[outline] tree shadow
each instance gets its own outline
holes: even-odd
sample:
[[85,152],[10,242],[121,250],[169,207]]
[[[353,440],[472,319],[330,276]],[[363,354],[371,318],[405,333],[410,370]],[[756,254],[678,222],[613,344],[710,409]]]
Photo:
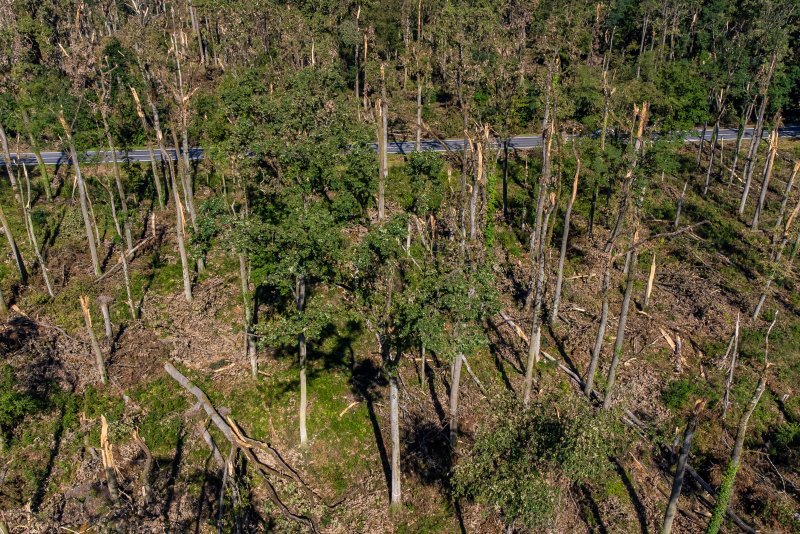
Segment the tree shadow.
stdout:
[[63,402],[59,407],[59,414],[53,436],[52,445],[50,448],[48,458],[44,468],[36,479],[35,490],[30,503],[30,508],[32,512],[37,513],[42,502],[45,496],[48,481],[52,472],[56,459],[59,453],[65,425],[64,420],[66,408]]
[[354,357],[350,381],[353,391],[364,399],[375,438],[387,487],[387,495],[391,498],[391,470],[387,452],[382,435],[377,415],[375,411],[375,403],[383,398],[379,390],[388,386],[388,382],[374,360],[368,358],[356,363]]
[[169,512],[175,497],[175,485],[180,468],[183,455],[183,450],[185,439],[185,428],[182,420],[179,428],[174,455],[170,464],[170,468],[168,476],[165,482],[166,493],[161,511],[162,518],[165,522],[169,522]]
[[550,337],[554,340],[556,348],[564,361],[568,366],[576,375],[580,376],[581,374],[573,360],[569,356],[566,350],[564,342],[564,338],[557,335],[554,331],[551,325],[548,324],[548,330]]
[[[590,530],[598,532],[601,534],[607,534],[608,530],[603,520],[598,506],[594,498],[590,489],[586,485],[581,485],[577,487],[579,488],[582,497],[582,501],[587,505],[584,507],[580,507],[580,514],[585,523],[589,526]],[[597,528],[592,528],[595,523],[597,524]]]
[[627,472],[616,457],[610,458],[625,487],[634,506],[641,529],[642,534],[648,534],[649,531],[646,510],[637,493],[632,481]]

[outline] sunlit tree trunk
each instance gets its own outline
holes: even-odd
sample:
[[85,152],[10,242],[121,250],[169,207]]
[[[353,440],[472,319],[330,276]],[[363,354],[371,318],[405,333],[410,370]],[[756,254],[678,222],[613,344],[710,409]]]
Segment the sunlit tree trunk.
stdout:
[[558,312],[560,304],[562,286],[563,282],[564,266],[570,229],[570,222],[573,206],[577,195],[578,183],[581,166],[580,159],[576,156],[576,170],[573,183],[572,193],[569,199],[564,217],[564,224],[557,273],[552,309],[550,313],[550,323],[555,324],[558,320]]
[[[299,357],[300,402],[299,409],[300,444],[304,445],[307,441],[306,414],[307,410],[307,345],[305,331],[301,331],[298,335]],[[303,275],[298,275],[296,279],[295,288],[296,308],[298,314],[301,318],[304,311],[306,293],[306,283]]]
[[70,152],[71,159],[75,170],[75,174],[78,187],[80,204],[91,258],[95,274],[99,276],[102,274],[93,227],[93,223],[90,217],[88,195],[81,171],[76,150],[72,137],[70,128],[66,121],[62,112],[59,117],[62,126],[65,132]]
[[696,429],[699,412],[702,402],[698,402],[695,406],[695,408],[685,430],[673,480],[672,487],[662,526],[661,534],[670,534],[672,529],[672,524],[676,515],[678,502],[681,492],[687,463],[691,447],[691,443]]

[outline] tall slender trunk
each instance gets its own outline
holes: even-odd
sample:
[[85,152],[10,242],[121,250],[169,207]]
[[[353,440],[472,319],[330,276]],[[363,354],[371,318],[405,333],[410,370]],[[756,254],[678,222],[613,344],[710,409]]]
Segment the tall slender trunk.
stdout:
[[47,201],[52,201],[52,192],[50,182],[50,178],[42,157],[38,144],[33,134],[30,122],[30,118],[26,108],[21,106],[21,113],[26,132],[33,152],[36,158],[44,192]]
[[581,167],[581,163],[576,153],[576,170],[573,184],[572,193],[568,202],[564,218],[564,226],[562,236],[555,288],[552,309],[550,313],[550,324],[555,324],[558,320],[558,312],[560,304],[562,286],[563,282],[564,266],[570,229],[570,220],[573,207],[577,194],[579,175]]
[[238,253],[239,262],[241,289],[243,302],[245,343],[244,345],[246,357],[250,360],[252,378],[256,379],[258,375],[258,368],[257,355],[253,330],[253,312],[251,306],[251,295],[249,287],[249,272],[246,254]]
[[93,228],[93,223],[90,217],[89,208],[88,193],[83,179],[77,154],[71,133],[71,130],[64,117],[63,112],[58,115],[65,132],[70,152],[70,156],[75,170],[75,174],[78,187],[80,204],[92,262],[95,274],[99,277],[102,273]]
[[148,127],[145,115],[143,110],[136,90],[131,86],[130,88],[136,105],[137,111],[142,127],[143,132],[147,140],[146,145],[148,152],[154,183],[156,190],[159,207],[164,208],[164,195],[162,189],[161,179],[157,170],[156,160],[152,144],[148,135],[147,136]]
[[[300,440],[301,445],[305,445],[307,441],[306,414],[307,410],[307,345],[305,331],[301,331],[298,335],[299,363],[300,396],[299,411],[299,418]],[[295,289],[296,307],[298,316],[303,317],[306,294],[306,283],[303,275],[297,275],[295,283]]]
[[400,458],[400,440],[399,421],[398,388],[397,371],[396,369],[391,372],[389,379],[390,399],[390,414],[391,436],[392,449],[391,452],[391,505],[399,505],[401,502],[401,481]]
[[784,223],[784,218],[786,214],[786,209],[790,194],[795,180],[800,170],[800,160],[794,162],[793,169],[784,191],[778,217],[774,228],[772,241],[773,251],[771,259],[774,260],[776,255],[776,246],[778,239],[781,234],[781,228]]
[[752,178],[752,173],[755,165],[758,148],[761,140],[763,128],[763,121],[768,99],[767,95],[762,95],[761,105],[758,112],[756,125],[754,129],[743,173],[745,182],[738,210],[740,216],[744,215],[744,211],[749,194]]
[[712,137],[710,143],[710,150],[708,166],[706,172],[704,187],[703,192],[703,197],[707,194],[710,184],[711,177],[719,131],[719,121],[720,117],[718,116],[712,131]]
[[[534,283],[533,315],[528,356],[526,368],[524,397],[523,402],[526,407],[529,403],[532,391],[534,370],[540,359],[541,340],[542,312],[544,292],[546,243],[543,235],[538,238],[538,248],[537,271]],[[551,193],[549,204],[545,212],[544,220],[540,232],[546,234],[549,218],[555,206],[555,194]]]
[[421,149],[422,121],[422,82],[421,75],[418,71],[417,76],[417,84],[416,107],[416,129],[415,149],[418,153]]
[[132,320],[136,320],[136,312],[133,301],[130,279],[129,274],[128,262],[125,251],[120,251],[120,260],[122,264],[124,283],[126,291],[127,301],[129,308]]
[[2,144],[3,156],[5,160],[5,168],[16,199],[18,203],[22,204],[22,198],[20,195],[19,186],[13,172],[11,171],[12,163],[8,141],[3,125],[0,122],[0,144]]
[[760,193],[758,201],[751,225],[751,230],[757,230],[762,209],[763,209],[770,180],[772,175],[774,163],[777,151],[778,136],[777,121],[772,131],[769,142],[770,148],[765,165]]
[[584,392],[587,397],[591,397],[594,379],[598,365],[608,321],[609,301],[609,294],[611,274],[611,270],[613,265],[613,247],[607,259],[602,281],[601,288],[602,301],[598,329],[584,386]]
[[33,249],[40,267],[46,288],[50,297],[54,297],[54,292],[46,264],[37,240],[33,223],[30,212],[31,196],[30,182],[26,165],[22,165],[27,186],[27,190],[28,194],[27,198],[23,204],[23,212],[26,228],[30,243]]
[[93,331],[92,322],[89,306],[89,298],[86,296],[80,296],[80,303],[84,317],[87,333],[90,339],[90,343],[95,357],[95,361],[100,377],[101,383],[105,385],[108,381],[108,377],[104,359],[99,345]]
[[458,399],[461,373],[463,362],[463,354],[458,352],[452,365],[452,371],[450,393],[450,421],[449,425],[451,449],[455,453],[457,446],[458,424]]
[[749,121],[755,105],[755,98],[748,103],[743,114],[740,118],[734,154],[734,158],[731,167],[729,179],[729,184],[732,184],[736,171],[742,143],[744,136],[747,124]]
[[27,285],[27,272],[22,255],[18,247],[11,228],[9,224],[2,206],[0,206],[0,224],[5,235],[14,258],[20,275],[20,279],[22,286]]
[[686,191],[688,186],[688,179],[684,184],[681,194],[678,201],[676,212],[676,216],[674,224],[674,228],[678,228],[682,209],[685,198]]
[[469,238],[472,243],[477,239],[477,230],[478,224],[477,220],[478,202],[480,191],[483,185],[484,162],[483,158],[484,138],[480,142],[476,143],[476,163],[475,178],[472,189],[470,200],[469,212],[470,228],[470,233]]
[[378,193],[378,218],[381,222],[385,217],[385,184],[388,173],[386,166],[387,159],[385,155],[387,150],[386,143],[386,133],[384,130],[386,123],[384,119],[385,106],[380,98],[376,102],[377,121],[376,119],[378,150],[379,170]]
[[122,184],[116,152],[108,121],[107,113],[105,106],[101,105],[101,114],[105,133],[112,160],[113,171],[117,190],[120,200],[120,206],[122,210],[124,234],[126,244],[128,252],[133,248],[133,244],[131,232],[130,221],[128,215],[127,201],[125,191]]
[[[606,391],[603,406],[604,410],[610,408],[614,385],[615,385],[616,369],[621,356],[625,334],[625,328],[630,305],[635,276],[637,259],[638,255],[636,249],[631,251],[631,255],[622,305],[620,313],[612,360],[610,366],[607,381]],[[632,246],[636,240],[637,231],[631,241]]]
[[683,437],[683,441],[677,463],[668,505],[665,512],[661,534],[670,534],[672,529],[672,524],[676,515],[678,502],[681,492],[686,468],[691,447],[691,443],[696,430],[699,412],[702,402],[698,402],[687,424]]
[[[716,534],[720,529],[729,504],[732,493],[736,475],[739,469],[748,423],[765,390],[769,364],[766,364],[755,390],[745,411],[740,420],[737,430],[737,434],[731,458],[724,473],[723,480],[717,493],[717,498],[707,530],[707,534]],[[766,337],[765,361],[767,356],[769,334],[774,324],[774,320]]]
[[[191,180],[192,180],[186,164],[186,160],[181,158],[177,137],[175,130],[171,128],[174,149],[176,156],[176,162],[180,175],[185,205],[189,214],[192,228],[196,234],[198,231],[196,211],[194,205],[193,190]],[[197,270],[202,273],[205,269],[204,257],[201,254],[196,260]]]

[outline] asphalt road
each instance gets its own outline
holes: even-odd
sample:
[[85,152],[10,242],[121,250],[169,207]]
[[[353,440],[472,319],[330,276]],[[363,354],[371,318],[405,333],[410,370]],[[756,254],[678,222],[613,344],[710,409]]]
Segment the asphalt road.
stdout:
[[[465,142],[463,139],[449,139],[441,141],[426,140],[421,143],[421,150],[426,151],[442,152],[463,150]],[[526,150],[542,146],[542,135],[523,135],[514,137],[510,140],[509,149]],[[117,151],[117,162],[149,162],[151,158],[147,149],[135,149],[128,151]],[[83,162],[110,163],[114,160],[109,151],[87,151],[80,157]],[[69,163],[69,154],[65,152],[42,152],[41,156],[46,165],[60,165]],[[403,154],[413,152],[416,146],[414,141],[402,141],[394,140],[389,142],[388,151],[393,154]],[[33,166],[37,165],[37,161],[33,153],[11,153],[11,159],[16,164],[23,164]],[[800,138],[800,125],[791,125],[779,129],[779,137]],[[726,141],[736,141],[737,131],[733,129],[724,128],[719,130],[719,139]],[[196,160],[203,159],[203,148],[189,148],[189,159]],[[701,131],[694,131],[687,134],[685,138],[686,142],[699,142],[701,135]],[[747,128],[744,134],[745,139],[752,138],[754,128]],[[175,150],[167,150],[169,158],[176,159]],[[158,151],[153,151],[156,162],[163,159]],[[712,134],[711,129],[707,129],[705,139],[710,139]],[[4,158],[0,158],[0,166],[5,166]]]

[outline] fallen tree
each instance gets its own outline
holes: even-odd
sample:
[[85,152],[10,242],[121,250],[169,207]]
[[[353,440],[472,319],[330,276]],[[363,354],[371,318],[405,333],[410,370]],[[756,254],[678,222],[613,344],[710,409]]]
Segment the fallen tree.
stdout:
[[[297,472],[286,463],[278,452],[268,444],[247,437],[233,420],[228,416],[225,420],[212,404],[204,392],[195,385],[170,363],[166,362],[164,368],[167,373],[186,390],[193,395],[214,424],[222,433],[231,445],[231,452],[238,451],[264,480],[266,490],[269,499],[281,512],[285,517],[306,527],[316,534],[319,530],[316,520],[307,516],[291,511],[283,502],[270,479],[276,477],[296,484],[308,495],[315,499],[319,498],[302,480]],[[256,451],[265,453],[271,456],[277,467],[273,467],[260,460]]]

